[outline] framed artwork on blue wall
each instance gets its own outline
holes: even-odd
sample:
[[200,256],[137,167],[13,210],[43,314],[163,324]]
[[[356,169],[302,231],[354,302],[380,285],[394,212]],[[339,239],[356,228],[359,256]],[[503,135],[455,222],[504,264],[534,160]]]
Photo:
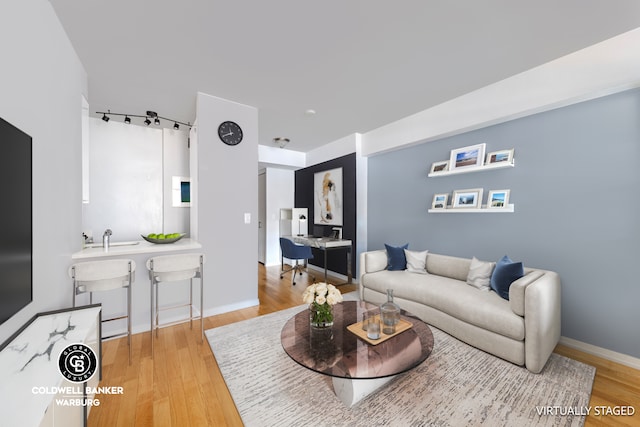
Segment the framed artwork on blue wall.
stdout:
[[330,225],[343,226],[343,172],[342,168],[337,168],[320,172],[314,173],[314,224],[321,225]]

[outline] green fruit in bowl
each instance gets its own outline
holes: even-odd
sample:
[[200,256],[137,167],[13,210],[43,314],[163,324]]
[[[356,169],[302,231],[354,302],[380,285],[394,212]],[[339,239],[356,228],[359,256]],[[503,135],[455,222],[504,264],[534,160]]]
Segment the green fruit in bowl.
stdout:
[[165,234],[158,234],[156,238],[160,240],[162,240],[166,238]]
[[149,233],[147,237],[151,239],[155,239],[157,238],[157,234],[153,233],[150,234]]

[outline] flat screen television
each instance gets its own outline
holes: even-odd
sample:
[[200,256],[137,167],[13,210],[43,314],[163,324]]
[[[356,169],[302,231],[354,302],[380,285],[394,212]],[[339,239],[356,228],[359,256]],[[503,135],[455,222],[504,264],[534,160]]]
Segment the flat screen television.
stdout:
[[33,298],[32,275],[32,138],[0,117],[0,178],[1,187],[0,196],[2,200],[0,207],[0,273],[0,325],[6,321],[31,302]]

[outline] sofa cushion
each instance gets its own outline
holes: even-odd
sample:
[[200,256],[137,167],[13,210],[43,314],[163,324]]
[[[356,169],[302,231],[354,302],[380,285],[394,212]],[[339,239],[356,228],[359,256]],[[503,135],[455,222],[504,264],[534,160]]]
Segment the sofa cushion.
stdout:
[[466,282],[470,285],[480,290],[486,291],[490,291],[490,282],[492,273],[496,263],[481,261],[474,257],[473,256],[470,266]]
[[498,295],[507,300],[509,299],[509,288],[514,281],[524,276],[524,268],[522,262],[514,262],[506,255],[497,262],[491,280],[491,287]]
[[391,246],[387,244],[385,244],[387,255],[388,260],[387,269],[391,271],[404,270],[406,269],[406,258],[403,250],[408,248],[408,244],[398,247]]
[[408,272],[420,274],[427,274],[426,267],[426,260],[428,251],[411,251],[407,249],[404,249],[406,260],[406,268]]
[[[361,286],[385,294],[389,288],[394,290],[395,302],[402,306],[402,300],[408,300],[428,306],[448,314],[461,320],[479,327],[516,340],[524,340],[524,319],[513,312],[508,301],[499,297],[495,292],[484,292],[466,284],[466,280],[458,280],[432,274],[424,275],[412,274],[406,271],[385,271],[363,274]],[[429,253],[428,258],[433,255]]]
[[471,261],[470,259],[461,258],[444,255],[429,253],[427,256],[427,260],[426,265],[428,273],[451,278],[463,281],[466,281],[468,274]]
[[364,254],[365,257],[364,262],[365,273],[369,273],[379,271],[386,269],[387,265],[387,255],[385,250],[379,250],[366,252]]

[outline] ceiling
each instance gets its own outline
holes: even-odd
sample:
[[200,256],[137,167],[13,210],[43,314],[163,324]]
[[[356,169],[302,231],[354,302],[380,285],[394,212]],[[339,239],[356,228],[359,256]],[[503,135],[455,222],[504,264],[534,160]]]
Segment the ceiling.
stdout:
[[[185,122],[194,122],[197,91],[253,106],[259,109],[259,144],[274,146],[273,137],[291,138],[287,149],[305,152],[356,132],[363,133],[640,26],[640,3],[636,0],[547,0],[537,1],[491,0],[477,1],[445,0],[326,0],[318,3],[299,0],[109,0],[50,0],[88,74],[90,110],[142,114],[151,109],[161,116]],[[305,113],[313,108],[315,115]]]

